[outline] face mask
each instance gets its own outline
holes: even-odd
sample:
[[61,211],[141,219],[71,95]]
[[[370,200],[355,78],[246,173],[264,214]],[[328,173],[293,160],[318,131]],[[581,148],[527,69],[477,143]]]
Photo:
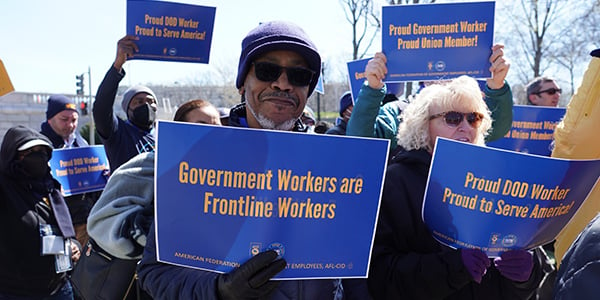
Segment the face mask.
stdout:
[[134,109],[132,112],[131,122],[137,126],[145,129],[149,128],[154,122],[156,118],[156,113],[148,103],[143,104],[145,105],[141,105]]
[[49,158],[46,151],[35,151],[30,153],[23,157],[23,158],[20,162],[23,170],[29,177],[39,179],[45,177],[49,172],[48,162]]

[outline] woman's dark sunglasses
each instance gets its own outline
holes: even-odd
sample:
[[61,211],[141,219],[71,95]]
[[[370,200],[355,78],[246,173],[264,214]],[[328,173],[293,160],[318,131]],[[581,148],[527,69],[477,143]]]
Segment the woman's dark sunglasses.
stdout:
[[548,93],[549,95],[553,95],[557,93],[562,93],[562,89],[551,88],[549,89],[540,91],[536,93],[534,93],[538,95],[538,96],[543,93]]
[[447,125],[453,127],[457,127],[463,120],[465,117],[467,121],[473,128],[478,128],[481,124],[483,118],[484,118],[483,114],[476,112],[464,113],[453,111],[449,111],[447,112],[439,113],[429,117],[429,121],[439,117],[443,117]]
[[288,82],[293,85],[301,87],[304,86],[308,86],[312,81],[313,77],[315,73],[311,70],[301,67],[283,67],[279,65],[273,63],[265,62],[253,62],[256,77],[260,80],[266,82],[271,82],[276,81],[284,70],[286,71]]

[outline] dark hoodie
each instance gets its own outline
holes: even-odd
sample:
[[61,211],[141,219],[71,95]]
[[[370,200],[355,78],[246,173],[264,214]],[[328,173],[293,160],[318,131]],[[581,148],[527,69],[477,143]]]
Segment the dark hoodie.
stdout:
[[[64,237],[73,237],[74,233],[70,221],[70,216],[60,192],[60,184],[52,178],[50,172],[42,179],[32,179],[24,175],[16,160],[19,147],[30,140],[39,139],[50,142],[44,135],[24,126],[17,126],[8,130],[5,136],[0,149],[0,294],[39,296],[47,296],[53,294],[65,284],[67,279],[66,273],[55,273],[55,255],[41,256],[41,240],[39,230],[39,224],[49,224],[57,227]],[[48,147],[48,157],[51,157],[52,148]],[[59,215],[60,225],[55,215]]]

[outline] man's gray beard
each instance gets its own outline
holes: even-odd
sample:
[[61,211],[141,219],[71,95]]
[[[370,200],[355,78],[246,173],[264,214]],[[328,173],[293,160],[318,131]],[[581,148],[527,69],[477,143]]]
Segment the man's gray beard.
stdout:
[[295,119],[285,121],[285,122],[278,124],[276,124],[271,120],[260,114],[255,112],[253,108],[247,100],[246,105],[251,113],[263,129],[281,130],[285,131],[290,130],[292,129],[296,121]]

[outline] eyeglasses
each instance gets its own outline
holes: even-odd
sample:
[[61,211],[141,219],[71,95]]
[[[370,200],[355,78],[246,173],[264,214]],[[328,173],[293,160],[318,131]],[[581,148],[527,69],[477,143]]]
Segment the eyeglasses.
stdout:
[[439,117],[443,117],[447,125],[451,127],[458,127],[465,117],[467,121],[473,128],[478,128],[481,124],[484,117],[483,114],[476,112],[465,113],[452,111],[445,112],[436,114],[429,117],[429,121]]
[[312,81],[315,72],[311,70],[301,67],[283,67],[279,65],[273,63],[265,62],[253,62],[255,74],[258,79],[265,82],[272,82],[277,80],[280,76],[283,70],[285,70],[287,75],[288,82],[293,85],[301,87],[304,86],[308,86]]
[[562,93],[562,89],[558,88],[559,89],[554,88],[550,88],[550,89],[540,91],[535,93],[535,94],[539,95],[543,93],[548,93],[549,95],[553,95],[557,93]]

